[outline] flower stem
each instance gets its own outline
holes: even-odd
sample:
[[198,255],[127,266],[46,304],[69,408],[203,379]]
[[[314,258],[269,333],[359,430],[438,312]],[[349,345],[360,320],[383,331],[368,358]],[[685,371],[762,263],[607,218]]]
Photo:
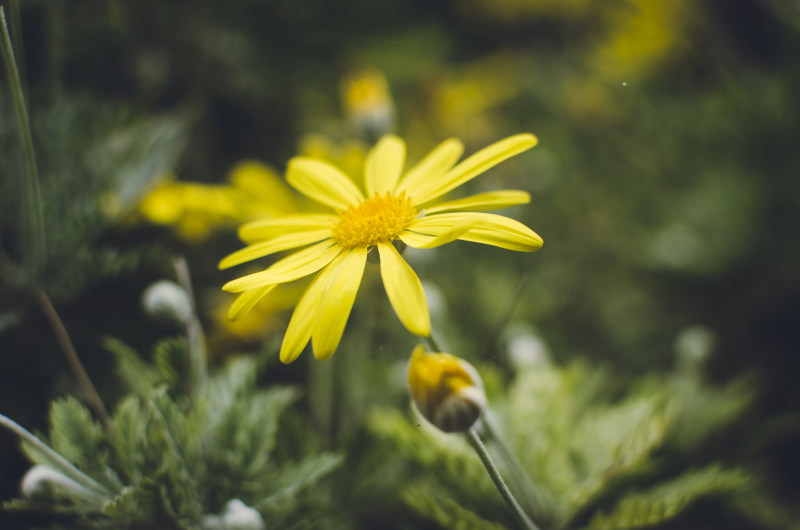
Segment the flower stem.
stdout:
[[473,426],[465,432],[466,439],[478,455],[501,495],[517,517],[523,528],[527,530],[539,530],[538,528],[523,510],[513,495],[500,474],[491,457],[487,449],[483,443],[475,427]]
[[46,293],[38,287],[34,293],[35,297],[52,328],[61,349],[89,405],[106,428],[111,425],[111,419],[100,397],[88,376],[77,354],[65,327],[56,310]]
[[22,221],[20,225],[23,269],[29,271],[29,278],[35,278],[42,265],[44,253],[44,241],[43,212],[40,193],[38,171],[28,112],[20,76],[6,18],[4,7],[0,4],[0,51],[5,65],[19,132],[22,144],[23,168],[22,203]]
[[510,472],[512,481],[522,493],[525,506],[529,512],[535,514],[541,523],[543,517],[550,517],[546,503],[541,494],[524,471],[519,461],[509,445],[497,423],[496,415],[492,411],[487,409],[484,413],[481,425],[488,440],[494,441],[499,451],[499,457],[505,464],[505,468]]
[[425,344],[429,351],[433,352],[437,352],[441,353],[443,351],[435,339],[432,333],[427,337],[422,337]]
[[193,394],[205,385],[207,373],[206,361],[207,357],[205,340],[201,324],[197,316],[196,305],[192,286],[191,277],[188,265],[184,257],[180,256],[173,259],[173,264],[178,282],[186,293],[189,299],[191,310],[191,316],[185,324],[189,349],[191,378],[190,387]]

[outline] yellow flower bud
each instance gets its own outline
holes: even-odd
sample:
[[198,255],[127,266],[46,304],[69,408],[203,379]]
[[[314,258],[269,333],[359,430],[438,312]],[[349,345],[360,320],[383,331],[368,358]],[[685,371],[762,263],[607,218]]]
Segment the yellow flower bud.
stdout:
[[486,399],[481,378],[473,366],[461,359],[448,353],[428,353],[423,346],[417,346],[412,353],[409,363],[407,376],[409,389],[417,409],[431,423],[444,432],[462,432],[470,428],[478,418],[486,403]]

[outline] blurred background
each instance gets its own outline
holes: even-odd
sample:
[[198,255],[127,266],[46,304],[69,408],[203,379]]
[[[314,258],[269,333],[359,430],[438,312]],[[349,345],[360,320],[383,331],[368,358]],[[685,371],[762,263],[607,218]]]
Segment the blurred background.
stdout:
[[[289,286],[258,306],[252,319],[232,326],[223,319],[232,298],[219,289],[243,271],[218,271],[219,259],[241,247],[234,230],[243,221],[309,207],[280,181],[287,160],[297,154],[321,156],[356,174],[367,147],[386,131],[406,138],[412,163],[450,135],[464,140],[467,154],[517,132],[533,132],[541,143],[470,183],[464,193],[513,187],[531,192],[531,204],[507,212],[537,231],[546,242],[540,253],[520,254],[464,243],[407,255],[431,296],[434,328],[450,350],[495,374],[497,393],[519,364],[545,362],[564,367],[578,361],[613,376],[614,388],[630,388],[650,378],[693,370],[712,389],[737,381],[751,400],[723,429],[687,454],[701,462],[719,458],[757,474],[762,493],[790,513],[800,493],[800,360],[800,178],[800,4],[787,0],[468,0],[384,2],[196,1],[4,1],[28,100],[42,186],[46,251],[41,283],[59,311],[92,380],[111,409],[122,393],[102,337],[115,336],[147,356],[159,338],[178,332],[171,324],[152,319],[141,306],[142,292],[157,279],[174,278],[173,258],[186,257],[213,365],[234,354],[264,355],[266,383],[294,384],[309,391],[298,406],[327,447],[357,454],[364,442],[363,419],[374,406],[407,407],[400,374],[414,342],[398,325],[375,278],[363,286],[339,353],[328,364],[315,365],[307,353],[291,367],[278,364],[276,351],[299,288]],[[36,301],[4,274],[0,303],[0,411],[31,430],[46,431],[49,401],[78,389]],[[19,140],[6,76],[0,91],[0,215],[4,265],[19,254]],[[781,528],[766,516],[748,519],[712,502],[692,510],[676,528]],[[15,498],[28,463],[9,432],[0,432],[0,499]],[[388,500],[384,507],[351,516],[361,528],[402,509]],[[318,386],[327,371],[354,382],[345,394]]]

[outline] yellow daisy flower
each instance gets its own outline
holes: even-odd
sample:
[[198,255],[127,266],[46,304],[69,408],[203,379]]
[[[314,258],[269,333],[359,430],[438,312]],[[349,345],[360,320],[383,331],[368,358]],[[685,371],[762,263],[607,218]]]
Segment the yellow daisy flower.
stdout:
[[361,281],[369,250],[377,248],[382,280],[390,302],[401,322],[412,333],[425,337],[430,335],[430,318],[421,282],[396,248],[404,244],[416,248],[433,248],[457,239],[487,244],[518,251],[535,251],[542,247],[542,239],[525,225],[511,219],[484,211],[530,202],[529,193],[516,190],[495,191],[446,202],[437,199],[504,160],[537,145],[536,136],[521,133],[497,142],[456,164],[463,151],[463,144],[457,139],[447,139],[408,171],[404,172],[406,146],[404,140],[392,135],[385,136],[368,152],[364,165],[364,190],[359,189],[349,177],[329,163],[306,157],[295,157],[288,163],[287,182],[297,190],[331,209],[332,213],[307,213],[255,221],[241,226],[238,236],[249,245],[220,261],[220,268],[230,267],[281,251],[304,247],[262,271],[228,282],[222,289],[240,294],[229,311],[229,317],[235,319],[243,315],[276,286],[318,272],[301,297],[290,320],[281,348],[280,358],[285,364],[295,361],[310,340],[315,357],[322,360],[329,358],[338,346]]

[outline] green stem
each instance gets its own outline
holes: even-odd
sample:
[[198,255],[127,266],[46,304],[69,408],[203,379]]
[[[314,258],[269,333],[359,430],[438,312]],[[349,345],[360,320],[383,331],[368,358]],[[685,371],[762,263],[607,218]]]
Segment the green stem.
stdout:
[[21,80],[7,23],[4,7],[0,4],[0,31],[2,35],[0,47],[6,69],[18,127],[22,144],[24,175],[22,190],[22,214],[21,231],[22,261],[25,270],[29,271],[29,278],[35,278],[42,265],[44,253],[44,239],[43,212],[40,193],[38,171],[28,112]]
[[513,495],[500,474],[491,457],[487,449],[480,438],[474,426],[466,431],[465,435],[468,442],[476,452],[501,495],[506,502],[515,514],[522,526],[527,530],[539,530],[538,528],[523,510]]
[[505,464],[505,468],[509,471],[518,490],[522,492],[526,508],[538,517],[541,523],[543,517],[549,517],[547,506],[540,492],[531,481],[529,477],[524,471],[519,461],[509,445],[497,423],[496,415],[488,408],[484,413],[481,424],[488,439],[495,442],[496,446],[499,450],[499,455]]
[[196,306],[188,264],[184,257],[175,257],[173,262],[178,282],[187,294],[191,309],[191,316],[185,323],[189,347],[191,379],[191,392],[195,393],[205,385],[207,374],[207,354],[205,340],[201,324],[197,315]]
[[81,471],[61,455],[30,432],[9,418],[4,415],[0,414],[0,424],[16,434],[22,439],[48,458],[50,465],[55,469],[76,482],[94,492],[99,494],[108,499],[114,498],[115,494],[111,491]]
[[422,339],[429,351],[442,353],[444,351],[439,345],[435,339],[432,333],[427,337],[422,337]]

